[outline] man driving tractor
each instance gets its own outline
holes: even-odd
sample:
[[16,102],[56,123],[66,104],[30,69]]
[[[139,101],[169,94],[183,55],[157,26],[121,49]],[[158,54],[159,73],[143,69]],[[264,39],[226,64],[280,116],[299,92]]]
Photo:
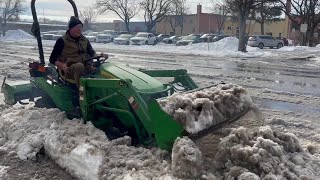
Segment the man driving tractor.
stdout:
[[[76,17],[71,15],[68,25],[69,29],[67,31],[64,36],[60,37],[56,42],[52,51],[50,58],[50,63],[54,64],[58,69],[60,76],[66,81],[70,83],[75,84],[79,89],[79,81],[81,77],[92,72],[94,69],[91,63],[86,61],[88,58],[97,56],[96,52],[93,49],[88,39],[82,35],[83,23]],[[102,53],[101,54],[104,58],[108,58],[108,54]]]

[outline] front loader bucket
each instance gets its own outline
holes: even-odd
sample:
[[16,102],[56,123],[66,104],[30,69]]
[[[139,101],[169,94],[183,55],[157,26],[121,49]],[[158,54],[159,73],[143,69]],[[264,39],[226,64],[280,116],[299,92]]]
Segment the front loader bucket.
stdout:
[[[251,98],[243,87],[233,85],[220,84],[213,86],[189,91],[182,93],[174,94],[166,98],[162,98],[150,104],[149,107],[151,119],[154,124],[155,137],[160,148],[167,149],[171,148],[176,138],[180,136],[188,136],[194,140],[200,139],[205,136],[222,128],[231,127],[230,125],[237,124],[240,119],[248,114],[251,110],[256,109],[252,102]],[[245,119],[244,122],[238,125],[244,126],[249,125],[252,127],[257,127],[263,125],[263,122],[250,119]]]
[[1,89],[1,93],[3,93],[4,94],[5,100],[4,100],[6,104],[13,105],[20,101],[24,99],[30,99],[28,98],[32,97],[32,84],[31,86],[30,82],[21,82],[18,84],[10,83],[6,83],[6,77],[5,77],[2,84]]

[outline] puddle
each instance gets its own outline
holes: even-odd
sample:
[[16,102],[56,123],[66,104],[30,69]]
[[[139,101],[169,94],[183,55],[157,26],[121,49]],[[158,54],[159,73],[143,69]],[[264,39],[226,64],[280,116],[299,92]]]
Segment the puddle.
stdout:
[[288,102],[279,101],[267,99],[260,99],[256,97],[252,97],[254,103],[260,105],[261,108],[271,109],[276,110],[285,111],[289,111],[307,114],[319,114],[320,112],[320,108],[318,107],[311,106],[299,104],[296,104]]

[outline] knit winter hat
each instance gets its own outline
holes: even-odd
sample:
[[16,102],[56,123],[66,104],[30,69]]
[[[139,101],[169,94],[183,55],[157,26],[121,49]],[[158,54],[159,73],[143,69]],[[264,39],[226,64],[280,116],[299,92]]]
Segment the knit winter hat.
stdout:
[[70,18],[68,26],[69,28],[70,29],[74,27],[79,24],[83,24],[82,25],[84,24],[80,21],[82,20],[78,20],[80,19],[74,16],[70,16],[72,17]]

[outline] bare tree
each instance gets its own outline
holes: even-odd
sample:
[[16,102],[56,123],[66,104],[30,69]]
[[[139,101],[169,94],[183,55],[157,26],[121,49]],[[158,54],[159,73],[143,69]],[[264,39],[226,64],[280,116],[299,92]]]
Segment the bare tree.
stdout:
[[88,8],[84,8],[84,9],[79,11],[79,15],[80,19],[84,22],[84,29],[86,29],[90,28],[90,26],[96,19],[98,15],[98,11],[93,7],[86,7]]
[[14,19],[19,19],[19,14],[21,14],[24,10],[23,6],[22,5],[23,0],[0,0],[0,13],[1,11],[0,18],[0,23],[3,35],[4,37],[5,35],[7,22]]
[[[287,0],[287,2],[280,1],[277,3],[280,3],[282,8],[281,9],[292,21],[299,24],[299,26],[302,24],[308,24],[306,35],[306,39],[303,41],[303,45],[306,45],[307,41],[310,47],[311,46],[315,43],[313,41],[314,31],[317,26],[320,22],[320,14],[319,16],[320,8],[320,0]],[[295,18],[295,17],[299,17],[301,21],[297,22]]]
[[170,8],[168,12],[165,16],[166,21],[169,23],[174,34],[176,34],[176,28],[180,28],[181,34],[181,36],[183,32],[184,16],[188,12],[189,8],[187,5],[186,0],[173,0],[170,6]]
[[156,23],[162,21],[160,20],[164,19],[165,15],[167,15],[170,10],[170,5],[172,1],[173,0],[143,0],[140,4],[141,7],[144,11],[144,16],[145,24],[147,28],[147,31],[150,32],[156,24]]
[[238,16],[239,20],[239,38],[238,51],[247,52],[245,42],[246,44],[245,30],[246,32],[246,21],[248,18],[252,10],[256,8],[259,4],[257,1],[258,0],[226,0],[226,3],[229,9]]
[[130,31],[130,29],[129,24],[131,19],[139,12],[140,8],[139,3],[135,0],[97,0],[96,3],[96,7],[102,12],[110,11],[116,13],[119,17],[119,18],[125,22],[126,28],[129,33]]
[[280,17],[282,13],[279,7],[281,7],[276,3],[280,0],[258,0],[259,2],[259,4],[253,12],[252,18],[261,25],[261,34],[263,35],[265,34],[264,29],[265,22],[266,23],[271,22],[275,22],[280,20]]
[[231,15],[230,12],[230,11],[226,5],[222,2],[220,2],[216,0],[211,0],[211,1],[213,5],[213,12],[217,14],[218,14],[218,16],[216,20],[217,20],[218,30],[218,34],[220,34],[222,29],[223,29],[225,23],[227,19],[227,17]]

